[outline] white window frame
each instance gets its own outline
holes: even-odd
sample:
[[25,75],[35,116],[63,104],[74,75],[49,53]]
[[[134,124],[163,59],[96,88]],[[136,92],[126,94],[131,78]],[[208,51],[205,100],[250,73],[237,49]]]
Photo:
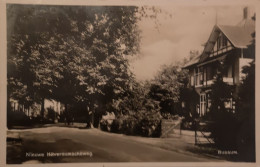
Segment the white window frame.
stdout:
[[200,116],[202,116],[206,114],[207,105],[206,94],[207,93],[201,93],[200,96]]

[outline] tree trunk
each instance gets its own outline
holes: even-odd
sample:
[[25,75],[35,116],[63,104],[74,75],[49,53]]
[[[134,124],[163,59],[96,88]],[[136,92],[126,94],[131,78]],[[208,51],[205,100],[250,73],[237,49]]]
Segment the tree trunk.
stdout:
[[30,105],[27,109],[27,116],[30,116]]
[[64,104],[65,108],[65,124],[68,123],[68,116],[67,107],[67,103]]
[[94,106],[92,106],[90,102],[87,102],[86,105],[86,124],[87,122],[86,128],[94,128]]
[[41,100],[41,116],[43,120],[44,118],[45,104],[45,99],[43,97]]
[[90,111],[89,105],[86,105],[86,124],[87,122],[86,128],[91,128],[91,124]]
[[94,128],[95,126],[95,121],[96,123],[95,118],[95,109],[93,109],[92,114],[92,126],[90,127]]
[[[12,121],[11,118],[12,120],[11,116],[12,108],[10,100],[10,95],[8,90],[7,92],[7,127],[10,128],[12,124]],[[13,112],[15,112],[15,106],[13,107]],[[13,104],[15,105],[15,102]]]
[[90,109],[91,115],[90,114],[91,119],[90,117],[89,127],[91,128],[94,128],[94,107],[91,107],[91,111]]
[[70,118],[68,110],[68,105],[69,104],[65,103],[65,116],[67,124],[70,125]]
[[95,128],[99,128],[100,121],[101,117],[98,111],[95,111],[94,114],[94,120],[93,124]]

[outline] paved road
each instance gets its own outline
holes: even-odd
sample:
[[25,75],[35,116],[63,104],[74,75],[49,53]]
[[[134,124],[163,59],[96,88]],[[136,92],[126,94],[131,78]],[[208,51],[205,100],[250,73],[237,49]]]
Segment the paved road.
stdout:
[[[188,162],[209,161],[213,160],[199,155],[182,153],[168,150],[157,147],[150,144],[146,144],[135,139],[135,137],[129,137],[124,135],[107,133],[108,132],[103,132],[96,129],[81,129],[61,127],[46,127],[48,128],[43,128],[23,130],[12,130],[8,132],[8,136],[20,136],[22,139],[22,143],[13,142],[9,142],[7,152],[7,162],[10,163],[39,162],[47,163],[52,162]],[[47,152],[62,153],[74,152],[91,153],[92,157],[90,154],[83,156],[69,156],[47,157]],[[38,154],[44,154],[44,157],[34,157],[30,155],[31,153]]]

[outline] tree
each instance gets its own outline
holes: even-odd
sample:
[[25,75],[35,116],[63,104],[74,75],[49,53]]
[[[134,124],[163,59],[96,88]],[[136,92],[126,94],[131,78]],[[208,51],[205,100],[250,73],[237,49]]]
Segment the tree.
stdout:
[[231,56],[227,56],[224,60],[217,62],[217,74],[215,75],[213,84],[211,88],[210,95],[211,102],[210,111],[206,116],[211,123],[209,125],[209,129],[211,133],[211,136],[214,140],[216,145],[220,148],[231,149],[235,149],[237,148],[236,137],[238,130],[238,122],[236,118],[233,110],[226,107],[226,103],[230,103],[230,99],[234,100],[235,94],[235,87],[224,82],[223,79],[225,72],[227,71],[228,65],[230,65],[232,60]]
[[181,70],[180,67],[174,65],[170,65],[166,66],[166,65],[162,67],[161,71],[157,74],[155,78],[152,82],[153,82],[150,88],[149,96],[153,99],[160,102],[161,112],[162,113],[179,114],[181,115],[182,113],[180,97],[182,88],[186,87],[186,86],[188,82],[187,73],[185,70]]
[[[252,43],[248,46],[248,50],[249,56],[250,54],[253,59],[253,60],[248,66],[244,66],[241,72],[245,75],[241,83],[238,88],[238,95],[236,101],[236,109],[237,107],[236,113],[238,120],[240,124],[238,135],[239,152],[241,152],[241,159],[243,159],[246,161],[255,162],[256,158],[256,148],[255,129],[256,131],[255,124],[255,70],[255,31],[252,35],[253,39]],[[256,15],[255,14],[252,18],[255,22],[256,18]]]
[[[213,121],[209,128],[216,144],[219,148],[228,149],[236,149],[239,153],[238,157],[240,160],[254,162],[255,160],[255,65],[254,60],[249,66],[245,66],[242,71],[246,75],[242,82],[237,88],[238,92],[236,95],[234,92],[235,88],[233,88],[222,81],[220,76],[217,76],[216,80],[212,88],[211,96],[212,98],[212,105],[210,109],[209,117],[211,121]],[[232,98],[236,103],[236,110],[233,112],[228,111],[225,105],[226,100]]]
[[[131,73],[128,68],[128,63],[127,56],[135,54],[138,50],[139,40],[139,33],[136,25],[137,21],[137,17],[135,15],[137,11],[137,7],[95,7],[97,8],[92,8],[94,21],[89,23],[91,36],[85,39],[87,50],[91,52],[86,63],[87,67],[82,68],[83,75],[80,75],[79,80],[81,93],[78,94],[80,99],[86,102],[87,107],[89,107],[92,114],[95,113],[96,119],[98,121],[106,110],[107,105],[118,98],[120,98],[125,95],[125,91],[129,86],[129,78],[131,77]],[[81,19],[78,23],[82,23]],[[98,123],[94,124],[97,126]],[[90,38],[92,42],[90,43]]]
[[[116,120],[114,120],[111,126],[111,130],[113,132],[119,132],[133,135],[150,136],[156,137],[160,136],[161,127],[160,129],[161,122],[161,118],[160,109],[159,103],[155,100],[149,97],[148,92],[149,92],[147,82],[139,83],[132,79],[131,88],[127,93],[128,95],[123,98],[116,100],[112,103],[111,110],[116,113]],[[102,127],[105,129],[110,129],[110,128],[106,128],[110,125],[104,120],[102,122]]]
[[[28,108],[34,102],[42,102],[42,114],[43,116],[44,102],[44,98],[49,98],[50,94],[50,71],[48,67],[49,59],[49,52],[46,41],[48,41],[48,30],[45,24],[44,18],[37,15],[33,17],[35,11],[30,7],[24,8],[19,5],[7,5],[7,19],[11,20],[8,24],[7,33],[8,39],[7,43],[8,51],[8,75],[7,73],[9,91],[8,92],[8,100],[11,98],[17,99],[21,104],[25,104]],[[23,91],[20,91],[17,85],[21,86]]]
[[195,89],[196,88],[183,87],[180,91],[180,100],[182,103],[183,107],[182,111],[182,115],[184,118],[183,122],[190,122],[194,121],[194,119],[199,117],[199,115],[197,111],[197,104],[199,104],[199,96]]
[[236,111],[237,118],[240,126],[239,127],[237,138],[239,152],[241,152],[241,158],[245,159],[247,161],[255,161],[255,63],[254,61],[249,64],[249,66],[245,66],[242,71],[245,75],[245,76],[242,81],[242,84],[240,84],[238,90],[239,90],[237,99],[236,100],[237,104],[236,105],[237,110]]

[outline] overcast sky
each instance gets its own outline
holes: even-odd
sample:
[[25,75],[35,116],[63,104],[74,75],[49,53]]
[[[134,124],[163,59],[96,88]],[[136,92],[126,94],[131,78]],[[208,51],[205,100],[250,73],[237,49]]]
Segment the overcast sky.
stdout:
[[[138,80],[143,80],[150,79],[153,77],[163,64],[170,64],[181,60],[185,57],[188,57],[190,50],[196,50],[203,51],[203,45],[208,39],[213,27],[217,23],[221,25],[235,25],[243,19],[243,9],[245,6],[220,7],[192,6],[175,7],[171,6],[164,7],[160,7],[162,10],[172,14],[172,18],[167,17],[162,13],[158,18],[160,23],[159,32],[156,28],[153,20],[146,19],[139,23],[142,31],[142,35],[141,52],[137,59],[132,60],[131,67]],[[254,8],[250,6],[250,14],[254,13]]]

